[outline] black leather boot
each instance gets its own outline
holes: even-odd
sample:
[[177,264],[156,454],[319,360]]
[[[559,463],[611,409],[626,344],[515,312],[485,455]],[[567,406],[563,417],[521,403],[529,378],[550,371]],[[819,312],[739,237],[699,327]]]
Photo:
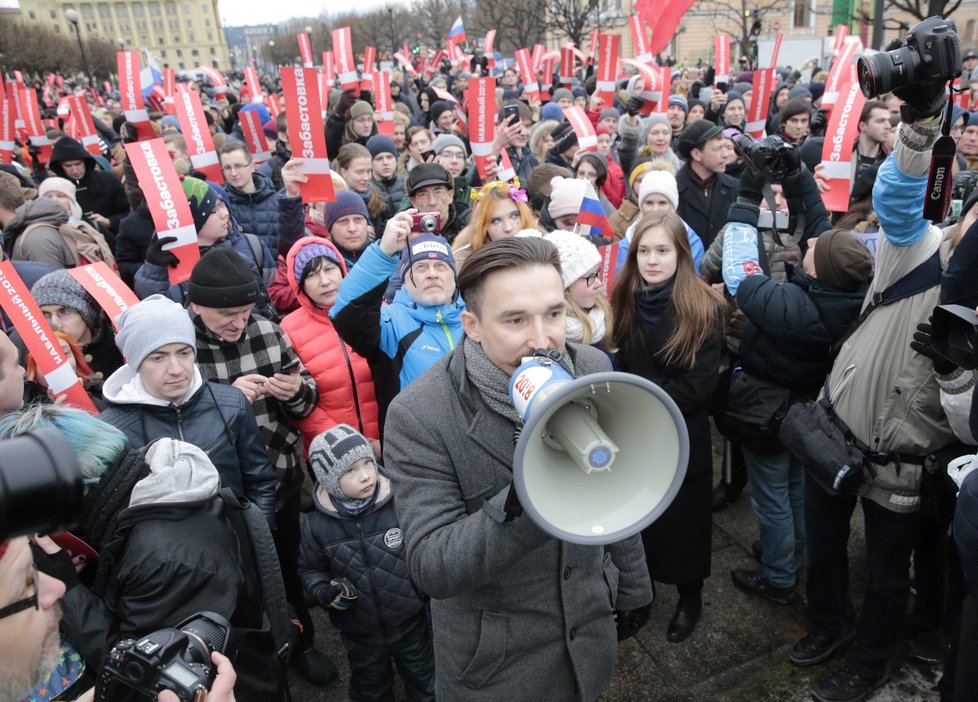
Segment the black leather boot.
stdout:
[[674,643],[682,642],[691,636],[702,613],[702,597],[700,593],[695,595],[681,595],[674,614],[667,628],[667,640]]

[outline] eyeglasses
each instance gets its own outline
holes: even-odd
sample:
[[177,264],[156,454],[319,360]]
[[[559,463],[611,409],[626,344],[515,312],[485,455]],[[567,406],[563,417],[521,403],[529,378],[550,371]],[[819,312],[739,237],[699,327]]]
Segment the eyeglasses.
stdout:
[[250,162],[245,164],[226,164],[222,165],[221,170],[224,172],[231,172],[248,169],[252,165]]
[[8,617],[30,608],[39,609],[39,602],[38,598],[39,590],[39,576],[36,564],[33,567],[33,594],[26,598],[20,600],[0,609],[0,619]]
[[585,281],[587,287],[592,287],[599,277],[599,273],[600,272],[596,271],[586,276],[582,276],[581,279]]
[[53,319],[57,319],[60,321],[66,321],[74,319],[81,315],[78,311],[68,308],[63,308],[62,310],[53,312],[43,311],[42,313],[46,320],[50,321]]

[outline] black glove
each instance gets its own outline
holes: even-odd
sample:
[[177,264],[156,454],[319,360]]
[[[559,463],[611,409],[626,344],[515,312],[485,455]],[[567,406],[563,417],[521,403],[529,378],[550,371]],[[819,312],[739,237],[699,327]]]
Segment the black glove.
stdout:
[[349,117],[349,111],[352,106],[358,99],[355,94],[354,90],[350,89],[343,92],[336,105],[334,111],[335,114],[341,117],[345,120]]
[[955,363],[938,354],[933,347],[932,338],[932,329],[930,321],[919,324],[910,344],[911,349],[931,359],[935,372],[940,375],[947,375],[954,371],[957,367]]
[[645,102],[645,100],[639,96],[634,96],[629,98],[625,106],[627,115],[634,116],[638,114]]
[[910,123],[940,114],[945,110],[947,97],[946,83],[928,83],[918,83],[893,90],[893,94],[903,100],[906,104],[901,107],[901,118],[905,123]]
[[617,640],[622,641],[632,637],[646,624],[650,617],[652,602],[647,605],[633,610],[615,610],[617,633]]
[[358,592],[353,584],[347,578],[338,578],[330,581],[330,589],[328,593],[329,598],[327,606],[340,611],[345,611],[358,598]]
[[146,262],[163,268],[172,267],[176,267],[179,263],[179,259],[172,251],[164,250],[162,246],[177,241],[177,237],[173,236],[165,236],[163,237],[155,236],[151,242],[146,254]]
[[74,565],[67,551],[62,549],[50,555],[35,542],[31,541],[30,546],[32,551],[34,563],[39,571],[64,583],[67,591],[80,584]]
[[366,102],[373,107],[372,95],[371,91],[367,90],[361,90],[360,96],[358,99]]
[[760,172],[757,172],[748,164],[744,169],[741,175],[738,194],[739,200],[759,206],[763,199],[762,190],[764,183],[764,178]]
[[831,223],[813,175],[806,167],[800,167],[798,171],[785,177],[782,181],[782,189],[788,204],[789,211],[792,221],[790,230],[794,231],[794,221],[801,214],[805,214],[805,230],[801,238],[805,240],[816,237],[823,232],[831,228]]
[[139,139],[136,126],[129,122],[124,122],[120,127],[120,135],[123,143],[135,143]]

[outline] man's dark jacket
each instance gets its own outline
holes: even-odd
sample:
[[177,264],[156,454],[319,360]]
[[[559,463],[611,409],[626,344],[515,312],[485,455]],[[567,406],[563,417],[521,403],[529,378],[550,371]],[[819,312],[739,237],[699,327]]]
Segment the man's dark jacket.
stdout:
[[700,237],[705,248],[709,248],[717,233],[726,223],[730,205],[736,201],[739,185],[736,179],[723,173],[717,174],[706,192],[697,182],[690,172],[690,166],[686,163],[676,176],[679,198],[677,213]]
[[[109,219],[112,232],[118,232],[120,222],[131,210],[122,182],[112,174],[98,169],[96,161],[81,143],[67,136],[59,139],[54,145],[48,168],[52,174],[70,180],[77,187],[76,200],[85,213],[95,212]],[[85,162],[86,174],[80,179],[76,180],[68,177],[63,170],[62,162],[79,160]]]

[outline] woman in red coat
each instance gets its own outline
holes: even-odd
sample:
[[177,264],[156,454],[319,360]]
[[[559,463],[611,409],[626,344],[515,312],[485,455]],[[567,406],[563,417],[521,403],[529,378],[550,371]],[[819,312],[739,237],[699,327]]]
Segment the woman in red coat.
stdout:
[[299,308],[286,316],[281,323],[305,367],[315,379],[319,390],[319,403],[309,416],[295,422],[304,437],[307,450],[313,438],[325,430],[342,423],[355,427],[369,440],[376,456],[380,459],[380,431],[377,404],[372,376],[367,362],[340,339],[329,317],[329,310],[335,301],[340,282],[347,272],[342,256],[329,240],[318,237],[303,237],[293,245],[286,258],[286,274],[299,302]]

